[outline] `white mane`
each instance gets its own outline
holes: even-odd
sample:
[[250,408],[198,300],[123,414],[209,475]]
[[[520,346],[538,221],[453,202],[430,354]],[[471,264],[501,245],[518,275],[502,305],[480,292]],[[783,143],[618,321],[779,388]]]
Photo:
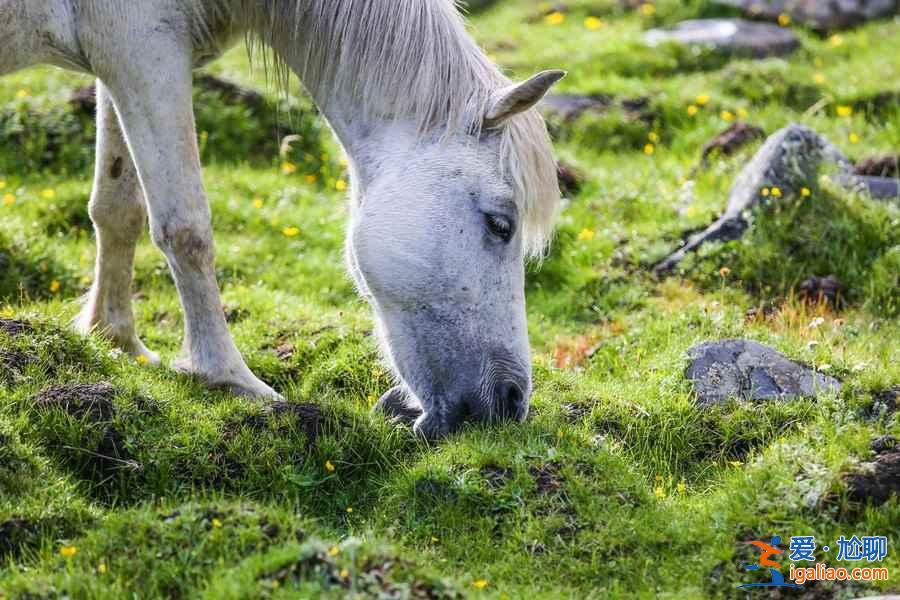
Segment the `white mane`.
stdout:
[[[276,60],[276,72],[283,75],[288,56],[308,90],[323,103],[331,96],[351,100],[370,117],[412,119],[422,134],[440,130],[447,133],[481,131],[483,117],[491,94],[511,82],[493,65],[468,34],[453,0],[236,0],[234,6],[222,8],[226,2],[210,2],[239,24],[249,26],[262,43],[275,47],[280,56]],[[502,130],[502,167],[505,176],[513,183],[522,216],[528,254],[539,255],[549,238],[559,201],[555,162],[545,124],[534,108],[509,120]]]

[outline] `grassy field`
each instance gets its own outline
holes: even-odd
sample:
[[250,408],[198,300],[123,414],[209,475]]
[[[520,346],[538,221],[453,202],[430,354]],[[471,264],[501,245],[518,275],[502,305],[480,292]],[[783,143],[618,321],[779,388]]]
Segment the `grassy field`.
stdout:
[[[94,243],[87,211],[93,149],[90,119],[66,102],[86,78],[52,69],[32,69],[0,80],[0,318],[28,321],[29,327],[0,326],[0,598],[226,597],[624,597],[745,597],[736,584],[760,578],[741,569],[757,555],[746,541],[813,534],[822,546],[842,535],[888,535],[891,580],[875,588],[849,583],[807,586],[805,598],[852,597],[900,589],[900,498],[873,507],[848,501],[844,477],[872,456],[871,439],[900,432],[898,417],[872,410],[876,393],[900,382],[900,213],[895,206],[849,195],[823,181],[805,198],[787,198],[757,215],[743,240],[708,246],[669,277],[656,279],[649,267],[724,208],[730,184],[757,144],[698,169],[702,145],[738,117],[771,133],[792,121],[810,125],[856,159],[900,149],[900,56],[889,42],[900,38],[900,20],[880,21],[828,38],[797,29],[803,47],[786,60],[739,60],[640,43],[644,28],[720,13],[702,1],[659,0],[651,9],[626,10],[612,0],[569,0],[567,11],[546,19],[535,1],[506,0],[472,16],[472,32],[498,63],[520,78],[540,68],[566,68],[560,91],[644,100],[637,113],[620,108],[551,124],[559,157],[586,177],[580,191],[567,200],[549,257],[528,270],[528,310],[535,374],[533,409],[527,423],[497,429],[471,427],[434,446],[369,414],[370,405],[391,385],[370,335],[373,322],[341,265],[345,178],[339,150],[305,98],[285,99],[237,48],[209,71],[256,88],[272,101],[269,112],[254,111],[211,91],[199,92],[198,117],[217,242],[219,280],[232,330],[253,371],[284,394],[291,405],[266,418],[257,404],[207,389],[167,369],[143,366],[115,352],[102,339],[78,337],[68,328],[93,275]],[[842,379],[841,394],[802,401],[697,409],[684,376],[686,350],[697,342],[736,337],[757,340]],[[169,362],[178,351],[183,317],[163,257],[145,237],[137,252],[135,311],[143,340]],[[831,274],[846,285],[843,305],[805,304],[795,292],[805,278]],[[52,386],[101,383],[93,407],[41,392]],[[286,156],[278,157],[278,127],[303,134]],[[835,544],[820,560],[836,563]]]

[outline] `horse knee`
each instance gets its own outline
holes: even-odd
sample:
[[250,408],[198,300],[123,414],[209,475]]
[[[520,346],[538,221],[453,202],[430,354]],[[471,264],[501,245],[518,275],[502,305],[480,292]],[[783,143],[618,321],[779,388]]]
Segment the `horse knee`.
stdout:
[[208,225],[196,222],[173,219],[169,219],[161,223],[155,223],[151,228],[151,236],[155,245],[168,257],[177,263],[186,266],[200,267],[213,264],[213,242],[211,230]]
[[144,230],[146,223],[147,215],[142,196],[137,186],[128,191],[118,190],[105,190],[101,188],[94,193],[88,207],[88,213],[96,229],[130,239],[138,237]]

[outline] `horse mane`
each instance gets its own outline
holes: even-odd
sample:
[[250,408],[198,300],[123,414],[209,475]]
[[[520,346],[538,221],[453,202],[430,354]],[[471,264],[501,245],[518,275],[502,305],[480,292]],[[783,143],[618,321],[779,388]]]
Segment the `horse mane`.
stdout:
[[[480,135],[484,113],[494,91],[511,84],[470,37],[455,0],[236,0],[237,14],[230,15],[252,31],[251,49],[261,44],[293,53],[289,58],[306,88],[317,98],[339,97],[353,100],[367,116],[381,118],[411,118],[422,135],[440,130],[444,135],[462,132]],[[545,123],[536,110],[531,109],[508,120],[501,129],[502,171],[514,186],[522,214],[527,254],[538,257],[546,247],[559,203],[556,165]],[[277,78],[285,84],[289,73],[284,52],[276,55],[273,62]]]

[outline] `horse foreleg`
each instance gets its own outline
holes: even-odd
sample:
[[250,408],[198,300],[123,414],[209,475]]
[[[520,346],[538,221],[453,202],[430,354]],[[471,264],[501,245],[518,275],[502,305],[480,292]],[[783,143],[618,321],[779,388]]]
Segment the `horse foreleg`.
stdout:
[[272,389],[253,375],[239,353],[227,328],[215,276],[213,242],[209,208],[202,181],[192,104],[192,78],[189,47],[163,35],[149,40],[128,54],[127,58],[108,67],[102,77],[112,96],[146,197],[152,239],[165,255],[175,280],[185,315],[184,356],[174,365],[177,369],[197,376],[211,386],[228,388],[239,394],[256,397],[277,397]]
[[111,99],[103,84],[97,83],[97,143],[94,185],[89,206],[89,213],[95,229],[97,244],[95,279],[82,310],[76,321],[76,328],[83,333],[96,331],[109,338],[115,345],[137,358],[141,357],[154,364],[159,362],[159,357],[147,349],[136,334],[131,303],[131,293],[134,255],[137,242],[146,225],[147,220],[144,200],[136,170]]

